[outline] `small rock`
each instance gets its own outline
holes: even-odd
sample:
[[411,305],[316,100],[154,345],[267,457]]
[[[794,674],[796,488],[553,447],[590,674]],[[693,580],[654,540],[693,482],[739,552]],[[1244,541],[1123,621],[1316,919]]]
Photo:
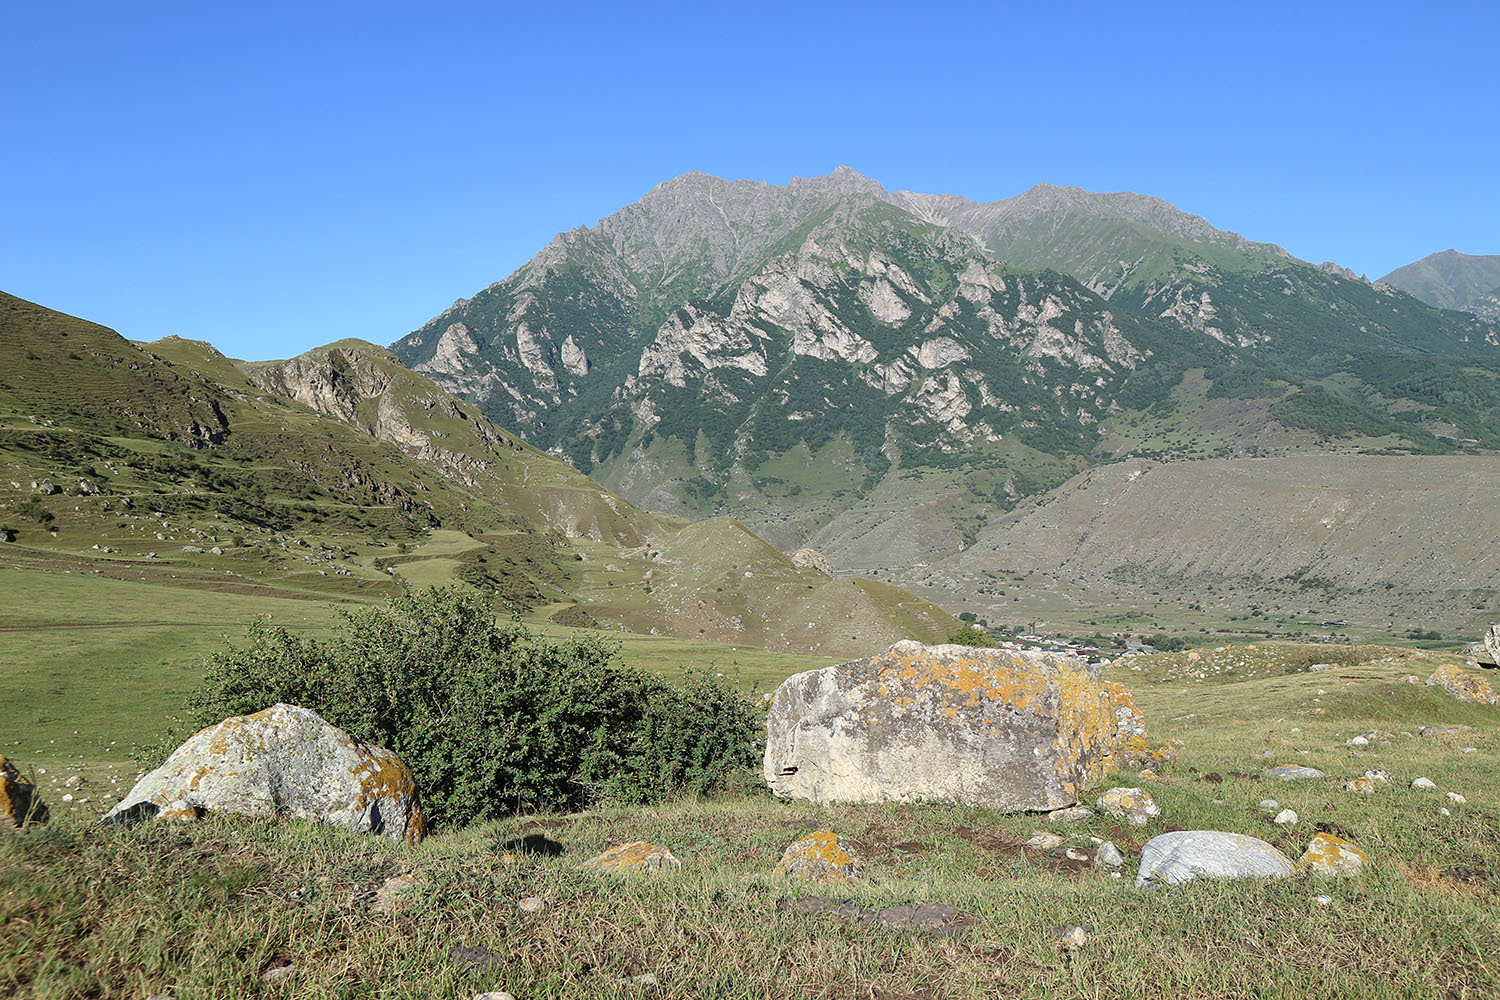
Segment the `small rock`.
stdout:
[[1072,948],[1081,947],[1087,943],[1089,937],[1085,928],[1078,925],[1068,925],[1060,927],[1054,927],[1049,930],[1052,936],[1057,939],[1062,946]]
[[657,985],[657,980],[653,973],[645,973],[629,976],[620,981],[638,985]]
[[1075,861],[1086,861],[1090,860],[1090,855],[1085,851],[1075,848],[1070,847],[1065,850],[1064,855],[1067,859]]
[[1300,869],[1332,874],[1352,874],[1362,869],[1369,861],[1368,855],[1349,841],[1330,833],[1322,832],[1313,837],[1298,864]]
[[1265,775],[1283,780],[1310,780],[1324,777],[1324,773],[1318,769],[1297,765],[1279,765],[1266,770]]
[[1369,745],[1369,740],[1363,736],[1356,736],[1347,741],[1347,745],[1353,747],[1363,747]]
[[477,994],[473,998],[473,1000],[517,1000],[514,996],[508,992],[504,991],[489,991]]
[[1273,821],[1278,825],[1287,826],[1295,825],[1298,821],[1298,816],[1296,812],[1290,809],[1284,809],[1276,815]]
[[1094,811],[1082,804],[1055,810],[1047,814],[1048,821],[1052,823],[1075,823],[1085,821],[1094,816]]
[[1390,776],[1388,772],[1382,769],[1368,770],[1364,773],[1363,777],[1374,782],[1386,784],[1390,783]]
[[392,912],[412,897],[421,884],[417,878],[410,874],[403,874],[389,879],[376,890],[373,909],[377,912],[384,913]]
[[1448,792],[1446,795],[1447,800],[1453,804],[1458,805],[1462,805],[1466,803],[1466,799],[1464,795],[1454,792]]
[[1437,786],[1432,781],[1425,777],[1419,777],[1412,782],[1410,787],[1421,790],[1435,790]]
[[1042,850],[1052,850],[1064,845],[1065,839],[1057,834],[1045,831],[1034,831],[1024,845]]
[[680,861],[666,848],[643,841],[635,841],[614,847],[582,863],[580,869],[617,872],[632,871],[643,871],[680,870],[682,866]]
[[1150,795],[1140,788],[1111,788],[1097,799],[1097,806],[1112,816],[1126,818],[1131,825],[1145,825],[1150,819],[1161,815],[1160,807]]
[[1466,754],[1471,754],[1477,752],[1477,748],[1473,747],[1465,747],[1461,749],[1461,753]]
[[85,778],[79,775],[75,774],[67,778],[64,782],[65,786],[69,788],[77,788],[87,783]]
[[1345,783],[1344,790],[1364,794],[1375,794],[1375,784],[1372,779],[1362,777],[1353,779]]
[[1420,735],[1425,737],[1430,736],[1436,736],[1454,734],[1471,731],[1471,726],[1460,724],[1441,724],[1443,725],[1425,726],[1420,731]]
[[1259,802],[1259,808],[1266,811],[1277,811],[1280,807],[1276,799],[1264,799]]
[[1110,841],[1105,841],[1098,846],[1094,853],[1094,862],[1096,866],[1103,866],[1113,868],[1117,868],[1123,865],[1124,857],[1114,843]]
[[865,876],[865,865],[845,848],[840,837],[832,830],[824,829],[816,832],[789,845],[775,870],[791,878],[811,881],[824,885],[853,881]]
[[1325,894],[1321,894],[1314,897],[1314,902],[1320,906],[1327,907],[1331,905],[1333,901],[1331,896]]
[[539,897],[531,896],[520,899],[516,906],[525,913],[539,913],[544,911],[547,907],[546,901]]
[[74,800],[74,796],[70,793],[66,793],[61,797],[61,801],[65,803],[70,803]]
[[1445,816],[1451,816],[1451,812],[1445,807],[1440,807],[1439,811],[1441,815]]
[[297,967],[293,964],[289,964],[266,970],[260,974],[259,979],[263,982],[275,982],[295,972]]

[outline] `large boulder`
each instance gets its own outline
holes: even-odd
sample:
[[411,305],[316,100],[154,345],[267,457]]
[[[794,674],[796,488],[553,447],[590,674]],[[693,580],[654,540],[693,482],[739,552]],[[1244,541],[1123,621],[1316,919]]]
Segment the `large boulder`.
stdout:
[[1490,661],[1500,667],[1500,623],[1491,627],[1484,637],[1483,642]]
[[1118,769],[1126,743],[1144,738],[1144,721],[1124,686],[1099,680],[1095,671],[1073,656],[902,641],[872,657],[794,675],[777,688],[768,715],[764,775],[774,794],[822,803],[930,800],[1016,811],[1051,810],[1077,803],[1080,792]]
[[4,756],[0,754],[0,831],[11,832],[22,830],[27,824],[46,821],[47,811],[31,781],[24,775]]
[[266,819],[289,816],[410,842],[418,841],[425,835],[425,819],[410,769],[393,752],[361,742],[304,707],[279,704],[252,715],[233,717],[201,731],[173,752],[163,765],[143,777],[104,818],[104,823],[129,823],[149,818],[193,819],[211,811]]

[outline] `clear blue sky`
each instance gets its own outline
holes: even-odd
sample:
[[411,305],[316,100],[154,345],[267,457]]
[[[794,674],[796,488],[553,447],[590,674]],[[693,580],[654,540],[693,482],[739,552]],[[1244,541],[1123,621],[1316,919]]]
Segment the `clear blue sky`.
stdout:
[[891,187],[988,199],[1012,196],[1038,181],[1158,195],[1223,227],[1376,276],[1440,248],[1500,254],[1499,4],[1078,4],[703,4],[664,5],[295,3],[11,3],[0,4],[0,115],[6,140],[0,152],[0,289],[112,326],[130,337],[195,336],[241,358],[282,357],[347,335],[387,343],[525,262],[558,231],[594,222],[686,170],[782,183],[847,164]]

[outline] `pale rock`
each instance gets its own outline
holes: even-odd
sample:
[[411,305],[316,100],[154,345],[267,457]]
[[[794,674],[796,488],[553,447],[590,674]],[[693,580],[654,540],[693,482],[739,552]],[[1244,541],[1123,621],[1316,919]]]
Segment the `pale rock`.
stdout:
[[1096,805],[1102,810],[1117,818],[1126,818],[1131,825],[1144,825],[1151,819],[1161,815],[1161,809],[1154,799],[1141,788],[1113,788],[1108,790],[1096,800]]
[[1310,780],[1324,777],[1324,773],[1318,769],[1297,765],[1279,765],[1266,770],[1265,775],[1283,780]]
[[1273,821],[1278,825],[1287,826],[1292,826],[1296,824],[1299,818],[1296,812],[1290,809],[1284,809],[1276,815]]
[[641,871],[654,872],[681,869],[682,865],[669,849],[644,841],[633,841],[610,849],[582,863],[580,869],[613,872]]
[[1274,799],[1263,799],[1258,804],[1261,809],[1269,812],[1279,810],[1279,803]]
[[1349,841],[1330,833],[1320,832],[1313,837],[1298,864],[1299,869],[1327,874],[1354,874],[1370,862],[1368,855]]
[[1448,792],[1446,795],[1446,799],[1453,804],[1458,805],[1466,804],[1466,797],[1460,793],[1452,792]]
[[1436,784],[1426,777],[1419,777],[1413,780],[1410,787],[1421,790],[1436,790]]
[[1124,858],[1122,854],[1112,841],[1103,841],[1095,850],[1094,857],[1095,865],[1113,868],[1118,868],[1124,864]]
[[1016,811],[1049,811],[1076,804],[1080,791],[1116,770],[1126,740],[1144,734],[1143,720],[1123,686],[1098,680],[1086,665],[1072,656],[903,641],[872,657],[794,675],[777,688],[768,713],[764,776],[774,794],[822,803],[928,800]]
[[130,824],[146,818],[192,819],[206,812],[263,818],[296,817],[335,826],[354,832],[380,833],[393,840],[420,841],[425,833],[425,819],[411,772],[394,752],[359,741],[306,708],[278,704],[257,714],[231,718],[203,730],[175,750],[161,766],[144,776],[106,816],[102,822]]
[[1048,821],[1052,823],[1076,823],[1085,821],[1094,816],[1094,811],[1085,806],[1079,805],[1051,811],[1047,815]]
[[1179,884],[1198,877],[1225,878],[1266,877],[1288,877],[1296,871],[1293,863],[1273,846],[1261,840],[1241,834],[1215,831],[1180,831],[1160,835],[1147,842],[1142,849],[1140,871],[1136,880],[1137,887],[1148,887],[1160,884]]
[[842,884],[862,879],[866,874],[866,865],[847,849],[841,837],[832,830],[824,829],[793,842],[786,850],[775,871],[790,879],[813,882],[821,885]]
[[1036,848],[1042,850],[1053,850],[1064,845],[1066,839],[1056,834],[1045,831],[1033,831],[1029,838],[1025,841],[1025,846]]

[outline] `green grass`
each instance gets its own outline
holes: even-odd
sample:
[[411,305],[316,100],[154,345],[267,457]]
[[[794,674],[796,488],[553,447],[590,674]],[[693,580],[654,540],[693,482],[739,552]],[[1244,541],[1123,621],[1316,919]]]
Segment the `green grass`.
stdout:
[[[1130,998],[1480,998],[1499,991],[1500,828],[1494,818],[1500,794],[1500,710],[1460,704],[1439,690],[1405,683],[1402,674],[1428,672],[1441,656],[1395,653],[1309,675],[1296,669],[1304,649],[1267,650],[1265,676],[1189,683],[1154,658],[1141,672],[1113,671],[1131,682],[1156,737],[1184,739],[1181,755],[1159,784],[1122,773],[1110,784],[1145,784],[1165,813],[1143,829],[1100,817],[1056,830],[1081,849],[1095,836],[1113,839],[1128,855],[1123,879],[1057,868],[1046,855],[1015,846],[1045,820],[940,805],[811,806],[752,792],[714,801],[686,800],[643,809],[602,808],[581,816],[528,816],[434,835],[415,849],[310,826],[222,820],[89,831],[80,812],[0,844],[0,991],[40,997],[123,995],[426,998],[504,989],[520,997],[639,997]],[[1335,824],[1373,857],[1370,871],[1344,879],[1302,876],[1279,882],[1200,882],[1144,894],[1130,884],[1140,843],[1165,829],[1224,828],[1262,837],[1296,857],[1318,824]],[[833,893],[869,909],[906,902],[947,902],[974,916],[973,928],[952,940],[785,912],[777,904],[817,889],[786,883],[773,869],[788,842],[824,825],[837,830],[871,869],[869,881]],[[684,863],[680,873],[648,877],[601,877],[576,870],[581,859],[633,838],[667,845]],[[1292,783],[1259,778],[1263,751],[1326,770],[1326,780]],[[372,891],[395,874],[414,874],[420,888],[389,914],[371,910]],[[1371,797],[1345,793],[1341,782],[1369,768],[1390,770],[1394,782]],[[1074,952],[1059,948],[1048,929],[1074,923],[1092,926],[1089,943]],[[1407,787],[1418,774],[1469,799],[1444,818],[1441,795]],[[1257,803],[1268,795],[1301,814],[1297,828],[1277,828]],[[482,947],[497,964],[479,972],[449,957],[453,946]],[[1420,726],[1444,721],[1475,727],[1459,736],[1414,736]],[[1349,736],[1376,728],[1391,741],[1350,749]],[[514,906],[522,896],[541,896],[548,909],[530,916]],[[289,963],[297,968],[273,984],[257,977]],[[657,986],[620,982],[649,972]],[[527,854],[525,842],[556,854]]]

